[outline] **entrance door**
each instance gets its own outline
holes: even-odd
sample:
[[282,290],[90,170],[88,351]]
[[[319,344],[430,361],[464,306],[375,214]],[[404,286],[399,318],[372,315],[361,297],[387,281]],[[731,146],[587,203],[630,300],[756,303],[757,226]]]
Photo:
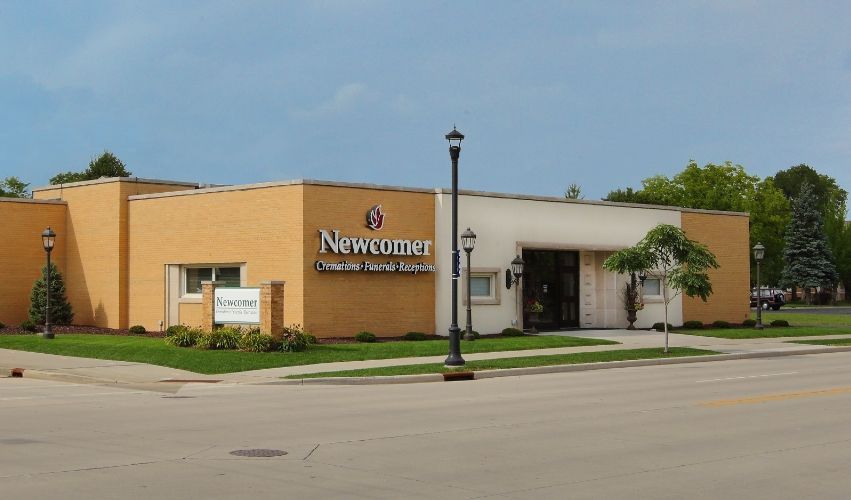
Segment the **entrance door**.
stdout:
[[[577,251],[523,250],[523,258],[525,262],[523,280],[523,323],[525,328],[550,329],[579,327],[579,256]],[[535,309],[543,309],[537,313]]]

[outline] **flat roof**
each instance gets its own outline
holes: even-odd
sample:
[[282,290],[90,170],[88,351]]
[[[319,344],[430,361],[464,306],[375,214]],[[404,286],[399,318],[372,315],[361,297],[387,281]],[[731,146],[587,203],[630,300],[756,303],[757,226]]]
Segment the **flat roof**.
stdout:
[[[308,179],[294,179],[296,180],[278,181],[237,185],[218,186],[177,191],[129,196],[130,201],[225,192],[250,190],[284,186],[305,185],[330,186],[335,187],[437,194],[451,194],[451,188],[420,188],[364,183],[356,183]],[[459,195],[547,202],[619,207],[642,209],[663,210],[722,215],[749,216],[748,212],[738,212],[688,208],[673,206],[638,204],[600,200],[569,199],[561,197],[505,193],[460,189]],[[181,183],[171,183],[167,181],[157,181],[161,183],[181,185]]]
[[152,184],[158,184],[184,186],[195,188],[199,183],[144,178],[138,177],[103,177],[98,179],[68,183],[63,183],[37,187],[30,190],[34,192],[83,186],[116,182],[126,182]]
[[62,200],[46,200],[26,198],[0,197],[0,202],[22,203],[39,204],[46,204],[67,205],[67,202]]

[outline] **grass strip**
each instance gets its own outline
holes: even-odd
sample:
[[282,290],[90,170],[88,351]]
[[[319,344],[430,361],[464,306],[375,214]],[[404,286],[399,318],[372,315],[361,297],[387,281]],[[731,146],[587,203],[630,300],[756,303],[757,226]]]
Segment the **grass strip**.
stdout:
[[804,340],[792,341],[792,343],[815,345],[838,346],[844,346],[851,345],[851,338],[841,338],[839,339],[830,339],[808,340]]
[[292,375],[283,378],[292,379],[331,377],[365,377],[428,374],[436,374],[459,371],[476,371],[500,369],[595,363],[614,361],[667,358],[720,354],[713,351],[680,347],[669,348],[669,353],[665,354],[661,348],[649,348],[550,355],[531,356],[468,361],[463,368],[447,368],[441,363],[421,364],[327,372]]
[[[810,313],[784,312],[782,310],[777,312],[771,311],[763,311],[762,318],[763,324],[768,325],[772,320],[780,319],[788,321],[790,325],[795,327],[802,326],[847,327],[851,328],[851,314]],[[751,312],[751,318],[756,320],[756,312]]]
[[844,335],[851,334],[851,328],[839,327],[772,327],[766,326],[763,330],[759,330],[752,328],[731,328],[727,329],[719,328],[690,330],[682,329],[674,330],[673,333],[687,335],[729,339],[777,338],[784,337],[809,336],[832,335]]
[[[271,368],[334,362],[446,355],[448,348],[447,340],[406,341],[347,344],[326,344],[312,345],[306,352],[290,353],[257,353],[234,351],[211,351],[174,347],[166,344],[162,338],[97,335],[57,334],[55,339],[49,340],[36,335],[0,335],[0,348],[78,357],[136,362],[165,366],[205,374],[217,374]],[[554,336],[525,336],[519,337],[488,338],[462,342],[462,353],[491,352],[618,344],[609,340]]]

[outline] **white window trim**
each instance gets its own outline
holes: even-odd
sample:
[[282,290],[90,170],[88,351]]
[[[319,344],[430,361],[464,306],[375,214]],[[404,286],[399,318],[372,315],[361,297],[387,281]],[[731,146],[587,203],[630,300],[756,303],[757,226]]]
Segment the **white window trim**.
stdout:
[[470,273],[471,277],[489,277],[491,285],[491,292],[490,296],[479,296],[471,297],[471,305],[499,305],[501,302],[500,293],[499,278],[501,270],[497,268],[474,267],[470,269],[466,268],[462,269],[462,284],[461,282],[462,303],[463,307],[467,305],[467,274]]
[[179,302],[186,303],[200,303],[202,298],[202,293],[185,293],[186,285],[186,270],[192,268],[209,268],[238,267],[240,270],[240,286],[245,288],[247,275],[246,268],[246,263],[219,263],[211,264],[207,263],[199,264],[181,264],[179,274],[179,293]]
[[643,283],[641,287],[642,299],[643,303],[660,303],[664,302],[664,297],[661,292],[662,292],[662,281],[661,277],[649,276],[645,279],[651,279],[659,281],[659,286],[660,294],[645,294]]

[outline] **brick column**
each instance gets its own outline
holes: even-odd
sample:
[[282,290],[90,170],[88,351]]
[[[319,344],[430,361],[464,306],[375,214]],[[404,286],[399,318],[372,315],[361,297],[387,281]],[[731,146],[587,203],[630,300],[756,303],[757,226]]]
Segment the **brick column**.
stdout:
[[279,338],[284,325],[284,291],[285,281],[265,281],[261,283],[260,298],[261,332],[270,334],[275,338]]
[[224,285],[225,281],[202,281],[202,310],[201,327],[202,331],[209,332],[213,331],[214,327],[214,292],[216,287]]

